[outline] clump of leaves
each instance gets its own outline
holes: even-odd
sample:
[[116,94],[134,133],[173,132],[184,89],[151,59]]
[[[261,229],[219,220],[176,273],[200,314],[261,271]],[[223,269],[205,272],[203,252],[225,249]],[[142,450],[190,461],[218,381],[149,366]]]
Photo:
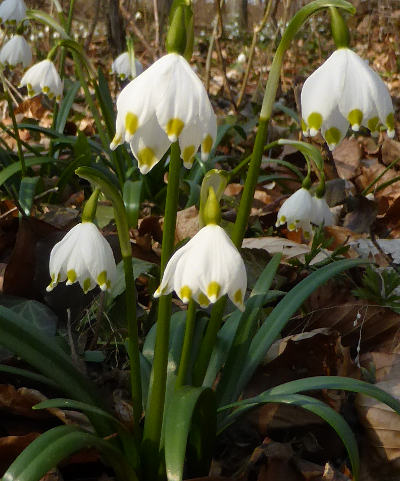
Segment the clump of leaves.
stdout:
[[400,276],[399,272],[392,268],[378,269],[373,266],[368,266],[362,279],[362,285],[351,292],[357,297],[368,300],[376,304],[391,308],[395,313],[400,313]]
[[349,248],[349,246],[339,246],[329,255],[324,260],[314,263],[311,267],[310,264],[312,261],[319,253],[325,249],[328,249],[334,240],[332,237],[326,237],[323,226],[320,226],[315,229],[312,244],[309,252],[304,255],[304,262],[303,262],[297,258],[290,259],[289,261],[294,267],[308,268],[315,270],[326,265],[342,258]]

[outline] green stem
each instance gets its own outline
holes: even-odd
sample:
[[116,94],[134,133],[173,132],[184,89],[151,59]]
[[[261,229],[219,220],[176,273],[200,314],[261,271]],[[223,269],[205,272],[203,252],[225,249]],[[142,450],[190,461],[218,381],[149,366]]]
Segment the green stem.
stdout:
[[[349,2],[342,0],[316,0],[304,6],[292,19],[284,33],[275,54],[267,82],[256,136],[247,176],[232,235],[232,240],[237,248],[241,247],[247,225],[258,177],[268,131],[268,126],[276,96],[284,55],[294,37],[309,16],[324,8],[332,6],[345,9],[351,13],[355,13],[355,9]],[[218,331],[222,321],[222,317],[226,303],[226,296],[218,301],[212,308],[211,316],[194,369],[194,385],[201,385],[215,344]]]
[[141,383],[140,362],[138,342],[138,328],[136,314],[136,291],[133,273],[131,247],[127,215],[122,198],[117,189],[112,185],[104,174],[90,167],[81,167],[76,170],[77,175],[88,180],[98,186],[101,190],[111,201],[113,205],[115,219],[123,262],[126,286],[125,296],[126,300],[126,315],[128,330],[128,352],[130,363],[131,395],[132,393],[134,434],[138,439],[140,433],[139,426],[142,410],[142,394]]
[[18,158],[20,162],[21,166],[21,174],[22,178],[26,176],[26,166],[24,157],[22,149],[22,145],[17,124],[13,106],[10,94],[8,88],[5,81],[3,72],[1,69],[0,75],[8,106],[9,111],[13,126],[15,139],[16,141],[18,154]]
[[181,355],[178,372],[176,383],[176,390],[187,383],[187,377],[191,355],[192,344],[195,327],[196,311],[196,303],[192,298],[189,302],[186,318],[185,332]]
[[[153,480],[157,478],[157,470],[161,461],[159,451],[164,409],[168,358],[171,303],[171,295],[160,297],[158,311],[156,338],[154,357],[150,382],[144,429],[142,449],[147,478]],[[180,156],[179,144],[176,142],[171,145],[170,160],[163,235],[161,261],[161,276],[173,251],[176,221],[176,215],[178,204],[180,171],[182,163]]]
[[203,382],[214,347],[219,329],[222,323],[223,315],[228,297],[224,296],[214,304],[212,309],[210,319],[204,336],[201,343],[198,356],[193,369],[193,386],[201,386]]

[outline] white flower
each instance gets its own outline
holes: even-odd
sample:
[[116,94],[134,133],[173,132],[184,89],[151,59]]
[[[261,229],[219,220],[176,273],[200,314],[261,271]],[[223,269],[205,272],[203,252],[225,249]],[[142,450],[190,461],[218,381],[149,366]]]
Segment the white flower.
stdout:
[[242,52],[238,55],[237,59],[237,63],[243,64],[246,63],[246,55]]
[[116,274],[116,266],[112,250],[109,244],[92,221],[78,224],[69,231],[62,240],[55,245],[51,252],[49,266],[51,281],[47,289],[48,293],[60,282],[67,280],[68,285],[78,282],[86,294],[98,284],[102,290],[109,289],[114,281]]
[[138,161],[139,168],[142,174],[147,173],[162,157],[166,152],[170,144],[178,139],[185,168],[190,168],[193,162],[193,158],[201,143],[203,162],[207,159],[216,136],[216,118],[204,87],[185,59],[176,53],[171,53],[158,60],[145,71],[129,83],[121,92],[117,101],[117,107],[116,134],[110,146],[112,150],[125,141],[130,142],[131,149]]
[[34,65],[26,71],[20,82],[20,87],[26,85],[27,87],[29,96],[34,96],[42,92],[46,94],[50,98],[56,97],[56,100],[60,100],[63,89],[63,83],[52,61],[47,59]]
[[[125,52],[121,54],[113,61],[111,69],[111,73],[117,74],[122,81],[127,78],[132,79],[132,73],[130,57],[129,52]],[[135,58],[135,69],[136,73],[135,78],[143,72],[143,67],[140,61]]]
[[310,193],[306,188],[301,188],[289,197],[282,205],[278,213],[276,225],[278,227],[286,223],[289,231],[297,230],[301,228],[303,231],[305,237],[309,237],[312,232],[311,220],[313,213],[314,202]]
[[174,253],[167,265],[160,285],[154,294],[155,297],[168,294],[174,290],[184,303],[188,303],[191,298],[195,300],[203,307],[215,302],[222,296],[227,294],[231,300],[241,311],[245,308],[243,302],[247,284],[247,278],[244,263],[238,251],[223,228],[215,224],[209,224],[204,227],[186,244]]
[[376,72],[371,69],[366,62],[350,49],[346,48],[340,48],[333,53],[324,64],[315,71],[305,82],[301,93],[302,125],[304,134],[314,136],[320,128],[331,151],[342,140],[351,124],[353,131],[358,131],[361,125],[367,127],[373,134],[377,134],[380,124],[386,125],[388,137],[394,137],[394,113],[390,95],[385,84]]
[[297,230],[301,228],[305,238],[310,238],[312,231],[312,224],[317,225],[332,225],[333,221],[333,216],[324,198],[320,198],[311,195],[306,188],[302,187],[289,197],[282,205],[278,213],[276,225],[278,227],[286,223],[289,231]]
[[14,23],[18,24],[25,18],[26,14],[26,8],[25,4],[23,0],[4,0],[0,5],[0,23]]
[[4,65],[8,65],[14,67],[21,62],[24,68],[30,65],[32,61],[32,56],[31,49],[29,45],[26,41],[23,36],[19,35],[15,35],[1,48],[0,55],[0,63]]
[[314,224],[320,226],[320,225],[329,226],[333,224],[333,215],[329,208],[329,207],[324,197],[313,196],[312,198],[314,203],[311,221]]

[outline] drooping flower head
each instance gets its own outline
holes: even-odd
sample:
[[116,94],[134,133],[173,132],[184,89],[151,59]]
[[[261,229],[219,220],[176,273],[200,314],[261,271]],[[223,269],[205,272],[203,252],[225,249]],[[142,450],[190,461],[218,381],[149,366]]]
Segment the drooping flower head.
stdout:
[[23,0],[4,0],[0,5],[0,23],[13,23],[17,24],[21,22],[25,18],[26,14],[26,6]]
[[333,224],[333,216],[324,198],[311,195],[308,189],[302,187],[289,197],[282,205],[278,213],[276,227],[287,224],[287,230],[292,231],[302,229],[305,238],[311,237],[313,225],[319,226],[322,225],[328,226]]
[[216,118],[204,87],[183,56],[176,53],[170,53],[161,58],[140,75],[130,82],[121,92],[117,101],[116,135],[112,142],[110,148],[114,149],[125,141],[130,143],[131,149],[138,161],[138,165],[141,173],[145,174],[163,157],[172,142],[179,140],[182,158],[186,168],[190,168],[193,162],[193,158],[201,143],[203,161],[207,159],[216,136]]
[[14,35],[9,41],[5,43],[1,49],[0,54],[0,63],[3,65],[7,65],[11,67],[14,67],[20,63],[25,67],[29,66],[32,61],[32,54],[31,49],[29,45],[26,41],[23,36],[19,35]]
[[367,127],[373,135],[377,133],[381,124],[386,125],[388,137],[394,137],[394,114],[392,102],[388,89],[377,73],[372,70],[365,61],[349,48],[339,48],[305,81],[301,95],[303,134],[314,136],[320,130],[328,145],[331,150],[335,148],[345,136],[350,124],[354,132],[358,131],[361,125]]
[[27,85],[28,95],[31,97],[37,95],[42,92],[50,98],[54,97],[58,100],[60,100],[63,90],[63,83],[52,61],[48,59],[46,59],[34,65],[26,71],[20,82],[20,87]]
[[67,233],[63,239],[54,246],[51,252],[49,266],[51,281],[47,289],[48,292],[54,289],[58,283],[67,280],[67,285],[71,285],[77,281],[85,293],[99,285],[102,290],[106,290],[110,288],[115,279],[116,273],[116,266],[112,250],[109,244],[97,228],[93,222],[82,222],[74,227]]
[[143,71],[143,67],[140,61],[135,58],[135,75],[133,78],[132,71],[132,67],[129,52],[124,52],[117,57],[112,63],[111,72],[117,75],[122,80],[131,79],[140,75]]
[[154,296],[166,295],[174,291],[185,304],[192,298],[203,307],[215,302],[226,293],[231,300],[240,310],[244,309],[243,302],[247,284],[246,270],[241,256],[224,229],[215,224],[209,224],[204,227],[186,244],[174,253],[166,266],[161,283]]

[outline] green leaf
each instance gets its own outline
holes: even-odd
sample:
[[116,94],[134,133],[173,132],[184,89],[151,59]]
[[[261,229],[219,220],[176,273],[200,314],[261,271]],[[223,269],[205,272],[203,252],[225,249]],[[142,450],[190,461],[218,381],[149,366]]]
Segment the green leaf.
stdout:
[[[11,164],[1,170],[0,175],[0,186],[2,185],[10,178],[15,174],[21,171],[21,165],[19,161]],[[25,163],[26,167],[30,167],[34,165],[39,165],[56,161],[51,157],[25,157]]]
[[69,36],[65,30],[53,17],[41,10],[36,10],[28,9],[26,12],[26,17],[30,19],[35,20],[43,24],[47,25],[60,34],[61,38],[67,39]]
[[330,264],[314,272],[295,286],[277,305],[263,323],[251,342],[248,356],[245,363],[240,370],[240,376],[237,382],[237,389],[239,393],[248,382],[258,366],[265,357],[269,349],[291,317],[314,290],[331,278],[348,269],[368,262],[361,259],[345,259]]
[[41,375],[24,369],[14,367],[8,365],[0,364],[0,372],[3,372],[11,374],[15,376],[19,376],[27,378],[46,385],[50,386],[59,390],[59,385],[52,380],[46,377]]
[[37,184],[40,179],[39,175],[38,177],[23,177],[20,184],[19,193],[19,202],[24,212],[28,216],[30,216],[30,213],[34,199]]
[[61,134],[63,133],[69,113],[78,90],[80,87],[80,81],[75,81],[71,85],[62,101],[57,117],[55,128],[56,131]]
[[1,481],[39,481],[49,470],[57,465],[61,461],[73,453],[83,449],[94,447],[100,451],[112,465],[119,479],[123,479],[129,481],[137,481],[136,475],[125,459],[118,450],[114,448],[112,444],[92,434],[83,431],[79,428],[74,426],[57,426],[41,435],[28,445],[28,446],[16,459],[8,469],[4,475]]
[[311,157],[320,171],[323,172],[324,167],[324,163],[322,155],[319,149],[312,145],[312,144],[300,141],[296,141],[287,139],[279,139],[278,142],[279,145],[289,145],[295,148],[301,152],[306,158]]
[[90,404],[78,401],[72,399],[58,398],[55,398],[43,401],[33,406],[32,409],[37,410],[52,408],[69,409],[77,410],[81,411],[86,414],[94,413],[107,419],[113,422],[115,425],[120,426],[121,424],[119,420],[106,411]]
[[238,329],[235,336],[217,388],[217,394],[218,404],[225,404],[237,399],[240,393],[240,387],[237,382],[238,376],[249,355],[249,347],[257,327],[257,322],[259,313],[264,304],[264,297],[268,292],[272,283],[281,260],[281,254],[275,254],[270,261],[257,281],[252,292],[251,296],[246,303],[245,310],[241,315]]
[[130,228],[137,228],[138,221],[140,208],[140,202],[143,182],[142,180],[134,181],[128,180],[124,182],[123,191],[123,198],[128,218],[128,223]]
[[[0,305],[0,344],[13,352],[30,364],[45,376],[56,382],[60,389],[74,399],[103,408],[101,397],[92,383],[77,370],[70,357],[54,342],[52,338],[43,334],[36,328],[24,322],[24,318],[18,315],[11,310]],[[98,416],[92,415],[90,419],[98,433],[102,435],[108,435],[114,431],[110,424]]]
[[[253,408],[268,403],[277,403],[292,404],[303,408],[319,416],[331,425],[341,439],[347,450],[352,467],[354,480],[357,481],[359,477],[359,456],[357,443],[354,435],[351,429],[343,417],[323,402],[311,397],[297,394],[278,394],[274,395],[268,394],[263,394],[254,399],[258,402],[249,405],[246,399],[246,409],[250,406]],[[248,409],[241,410],[240,408],[231,414],[228,425],[241,414]]]
[[106,125],[110,138],[113,138],[115,131],[115,122],[114,103],[111,96],[108,84],[103,72],[99,66],[98,71],[98,83],[94,84],[96,96],[98,100]]
[[214,392],[208,388],[195,388],[191,386],[183,386],[174,392],[169,400],[166,411],[165,424],[165,456],[167,476],[169,481],[182,481],[183,469],[186,457],[188,469],[190,477],[196,477],[205,476],[208,472],[211,461],[216,427],[216,412]]

